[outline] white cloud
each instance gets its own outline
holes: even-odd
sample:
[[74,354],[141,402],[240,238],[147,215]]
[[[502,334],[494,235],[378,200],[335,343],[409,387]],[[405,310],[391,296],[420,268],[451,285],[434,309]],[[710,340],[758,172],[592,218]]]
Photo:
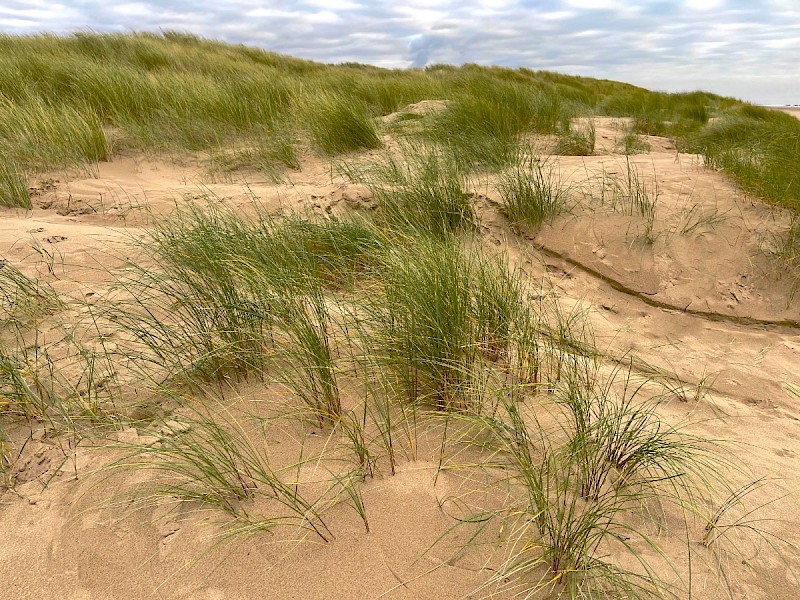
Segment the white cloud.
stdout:
[[573,10],[574,11],[556,11],[544,12],[537,14],[538,18],[545,20],[552,21],[558,21],[568,19],[574,17],[579,14],[578,12]]
[[616,9],[621,8],[623,3],[617,0],[566,0],[566,4],[571,7],[581,9]]
[[338,11],[355,10],[361,7],[361,5],[355,2],[348,0],[305,0],[304,4],[317,8],[321,8],[333,11]]
[[713,10],[721,8],[725,4],[725,0],[687,0],[683,5],[690,10],[705,11]]
[[148,16],[153,13],[153,8],[145,3],[135,2],[137,3],[126,3],[113,7],[114,12],[127,17],[137,17]]
[[6,18],[0,15],[0,28],[7,29],[25,29],[35,27],[39,22],[39,21],[28,19]]

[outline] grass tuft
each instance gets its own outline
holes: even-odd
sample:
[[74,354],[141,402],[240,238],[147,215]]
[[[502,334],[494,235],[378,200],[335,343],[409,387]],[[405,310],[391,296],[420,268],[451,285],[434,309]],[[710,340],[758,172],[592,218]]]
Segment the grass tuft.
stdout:
[[[161,474],[148,501],[159,497],[171,500],[195,501],[222,509],[233,517],[241,524],[263,530],[282,525],[293,525],[310,530],[323,541],[329,541],[331,534],[321,517],[317,502],[305,499],[296,486],[289,483],[272,467],[265,446],[255,437],[259,434],[239,416],[223,406],[210,407],[202,405],[184,409],[190,412],[179,421],[168,421],[157,443],[127,443],[122,446],[131,451],[129,455],[111,466],[149,470]],[[264,515],[254,513],[253,500],[260,498],[275,505],[272,514]]]
[[594,151],[596,139],[596,133],[593,120],[579,127],[570,127],[569,131],[561,135],[553,153],[559,155],[580,156],[590,156]]
[[347,174],[351,179],[364,182],[372,191],[379,204],[374,221],[380,226],[388,230],[417,233],[442,238],[456,232],[472,229],[476,222],[476,214],[470,197],[465,193],[466,175],[446,149],[425,147],[409,144],[404,147],[399,159],[387,154],[376,164],[363,169],[346,167]]
[[567,210],[567,202],[570,189],[562,183],[556,166],[547,159],[540,158],[520,152],[512,169],[501,174],[497,185],[502,201],[502,211],[517,231],[521,227],[536,228]]

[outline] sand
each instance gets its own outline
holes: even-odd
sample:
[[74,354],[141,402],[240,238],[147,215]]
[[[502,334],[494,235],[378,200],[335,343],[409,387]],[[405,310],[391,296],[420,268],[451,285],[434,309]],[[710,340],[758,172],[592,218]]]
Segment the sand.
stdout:
[[[575,209],[539,231],[516,236],[496,208],[499,198],[491,186],[473,190],[487,242],[509,252],[512,262],[559,293],[564,304],[585,306],[594,327],[597,346],[610,355],[636,358],[636,364],[670,376],[676,397],[660,409],[668,422],[691,418],[693,433],[730,443],[725,451],[742,472],[731,476],[741,483],[767,477],[769,485],[748,498],[748,509],[777,498],[758,511],[759,525],[782,536],[775,553],[765,541],[733,538],[736,552],[714,555],[693,539],[688,543],[695,554],[694,598],[791,598],[800,596],[800,587],[785,565],[800,567],[800,521],[795,506],[800,490],[800,303],[762,248],[788,225],[788,214],[743,195],[729,179],[704,167],[700,157],[678,153],[665,138],[649,138],[651,152],[630,157],[650,186],[657,182],[659,197],[651,244],[643,243],[642,219],[613,212],[584,197],[579,190],[598,185],[603,171],[624,174],[626,158],[614,150],[623,132],[616,120],[597,118],[597,151],[590,157],[559,157],[558,166],[564,180],[574,184]],[[354,510],[344,503],[331,509],[325,519],[335,537],[326,543],[311,534],[299,540],[294,531],[258,532],[223,540],[224,516],[195,506],[139,506],[127,495],[149,475],[106,468],[120,451],[81,446],[64,450],[65,441],[33,434],[17,462],[17,486],[0,497],[0,598],[66,598],[78,600],[117,598],[233,599],[248,598],[478,598],[489,592],[475,590],[489,578],[496,558],[479,546],[457,556],[459,537],[435,543],[453,524],[447,500],[470,486],[457,470],[437,475],[437,437],[420,445],[417,455],[402,457],[397,475],[385,474],[363,484],[370,532]],[[32,274],[43,249],[55,257],[53,285],[60,293],[102,301],[125,239],[142,233],[151,218],[166,218],[179,204],[209,196],[215,201],[247,211],[254,196],[268,208],[334,213],[371,207],[369,192],[332,174],[328,162],[306,155],[301,171],[289,173],[290,183],[275,184],[252,172],[221,179],[206,175],[196,159],[176,163],[160,157],[128,156],[99,164],[94,175],[57,173],[36,179],[33,212],[0,210],[0,256]],[[291,461],[295,436],[278,427],[273,432],[276,461]],[[237,401],[250,402],[279,392],[250,385],[237,390]],[[686,542],[664,539],[664,551],[676,559],[686,553]],[[726,564],[727,586],[713,576],[715,559]],[[108,435],[136,440],[153,432],[128,430]]]
[[787,106],[785,107],[774,107],[775,109],[786,113],[796,117],[796,118],[800,118],[800,107],[796,106]]

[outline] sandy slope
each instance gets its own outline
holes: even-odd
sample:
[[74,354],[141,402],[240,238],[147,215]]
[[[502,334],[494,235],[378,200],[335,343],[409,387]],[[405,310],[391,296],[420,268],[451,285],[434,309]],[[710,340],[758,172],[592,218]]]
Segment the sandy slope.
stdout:
[[[513,262],[558,291],[566,304],[580,303],[589,309],[599,349],[670,377],[675,397],[662,408],[666,420],[693,419],[695,433],[736,443],[725,452],[749,474],[734,475],[740,480],[774,478],[770,486],[749,498],[750,507],[786,495],[760,512],[763,528],[777,531],[794,544],[800,544],[800,520],[794,507],[800,488],[796,475],[800,464],[800,305],[759,247],[789,222],[785,214],[744,197],[722,175],[704,169],[697,156],[678,154],[666,139],[650,138],[652,152],[631,157],[651,186],[657,180],[659,195],[652,244],[642,243],[642,219],[612,211],[597,198],[602,172],[623,174],[626,157],[613,152],[621,131],[612,119],[597,119],[598,147],[593,157],[562,157],[557,161],[564,181],[573,184],[574,210],[533,235],[515,236],[497,210],[498,196],[491,186],[474,189],[486,241],[509,251]],[[88,448],[64,449],[64,441],[35,435],[26,445],[18,464],[18,486],[0,497],[0,598],[336,598],[467,598],[490,574],[480,567],[497,559],[477,547],[454,559],[459,539],[433,544],[453,523],[444,500],[474,485],[447,471],[435,483],[437,440],[420,446],[416,457],[404,457],[398,474],[369,480],[363,489],[371,528],[368,534],[353,508],[342,505],[332,508],[326,519],[336,538],[327,544],[311,535],[300,541],[288,532],[248,534],[214,547],[222,528],[220,514],[184,506],[137,508],[125,494],[142,481],[143,473],[99,470],[117,455]],[[138,235],[149,219],[162,217],[190,199],[208,198],[247,210],[254,197],[270,208],[336,212],[372,206],[367,192],[332,175],[328,164],[309,157],[288,184],[276,185],[254,174],[220,183],[191,161],[178,165],[157,159],[128,157],[101,164],[96,177],[57,175],[36,182],[33,212],[0,211],[0,255],[25,271],[51,277],[40,257],[52,255],[56,290],[80,298],[102,297],[126,237]],[[739,553],[720,556],[727,565],[729,591],[710,575],[714,555],[692,542],[698,557],[693,588],[697,598],[790,598],[800,596],[800,587],[768,545],[731,538]],[[281,426],[273,430],[277,460],[291,461],[294,435]],[[780,543],[785,562],[800,567],[800,552]],[[153,432],[130,430],[111,434],[132,442]],[[243,402],[256,400],[266,391],[246,388],[238,391]],[[684,555],[687,546],[665,539],[666,554]],[[303,431],[308,441],[325,433]]]
[[776,108],[776,109],[796,117],[800,119],[800,107],[796,107],[792,106],[793,107],[782,107]]

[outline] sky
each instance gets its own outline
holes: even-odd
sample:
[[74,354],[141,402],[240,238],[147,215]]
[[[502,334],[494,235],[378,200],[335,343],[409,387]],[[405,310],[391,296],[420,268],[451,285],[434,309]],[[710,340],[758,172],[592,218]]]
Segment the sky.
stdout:
[[329,63],[356,61],[389,68],[419,67],[436,63],[462,64],[467,62],[539,69],[625,81],[656,90],[683,91],[702,89],[763,104],[800,104],[800,0],[390,0],[385,2],[365,0],[218,0],[212,3],[195,0],[142,0],[133,2],[106,0],[0,0],[0,31],[16,35],[40,32],[67,33],[89,29],[104,32],[176,30]]

